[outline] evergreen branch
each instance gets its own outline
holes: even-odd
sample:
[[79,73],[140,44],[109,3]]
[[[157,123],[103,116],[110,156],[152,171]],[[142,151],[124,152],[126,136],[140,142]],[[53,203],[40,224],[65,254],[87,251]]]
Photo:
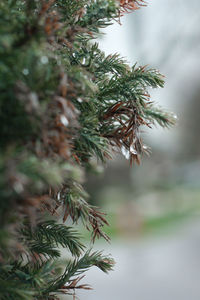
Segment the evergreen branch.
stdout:
[[144,114],[145,118],[153,124],[156,122],[156,123],[162,127],[170,127],[175,125],[177,121],[177,116],[174,114],[163,110],[163,109],[156,107],[152,105],[148,105],[144,110]]
[[146,1],[142,0],[119,0],[120,4],[120,14],[122,17],[123,13],[126,13],[131,12],[138,9],[143,6],[146,6]]
[[[63,209],[63,221],[70,217],[73,223],[81,221],[91,233],[92,241],[100,237],[109,239],[102,229],[104,225],[108,225],[104,214],[86,201],[88,197],[80,184],[82,180],[82,170],[88,170],[93,156],[104,163],[110,156],[110,150],[120,149],[130,161],[139,163],[140,157],[147,149],[140,136],[140,126],[150,126],[155,123],[167,127],[174,124],[175,118],[151,104],[148,88],[164,87],[163,76],[156,71],[145,67],[129,67],[123,59],[116,54],[106,56],[104,52],[99,49],[98,44],[90,44],[89,40],[93,39],[100,33],[101,29],[115,21],[120,22],[121,14],[137,9],[144,4],[144,0],[81,0],[77,1],[65,0],[47,0],[43,1],[29,0],[2,0],[0,4],[0,115],[1,126],[0,139],[1,146],[0,165],[0,222],[2,226],[0,233],[0,261],[0,300],[19,300],[23,299],[38,300],[44,299],[53,300],[58,299],[56,295],[80,288],[88,289],[87,285],[78,285],[83,273],[91,267],[96,266],[105,272],[112,270],[113,261],[98,252],[87,252],[80,258],[84,247],[79,240],[79,236],[72,228],[51,221],[61,205]],[[67,249],[76,257],[67,264],[64,272],[58,269],[61,246]]]
[[86,196],[81,186],[77,184],[76,185],[72,185],[74,186],[70,188],[64,188],[61,192],[61,196],[63,200],[64,212],[63,221],[67,221],[65,220],[70,216],[73,222],[77,223],[79,219],[81,219],[83,223],[87,228],[87,229],[92,231],[92,241],[94,242],[96,238],[98,238],[102,237],[106,240],[109,241],[109,237],[104,233],[102,229],[104,225],[109,225],[105,218],[105,214],[101,212],[95,207],[91,205],[86,201],[84,199]]
[[129,68],[127,64],[120,58],[119,54],[115,53],[117,54],[109,55],[102,60],[100,61],[98,61],[98,67],[95,71],[95,73],[99,75],[100,73],[103,77],[103,74],[110,73],[121,75],[125,75],[127,71]]
[[80,136],[78,140],[77,139],[75,144],[76,148],[76,152],[79,157],[84,156],[84,158],[88,156],[88,158],[92,156],[95,156],[103,162],[105,162],[105,158],[109,158],[109,152],[107,139],[103,137],[99,136],[99,134],[88,131],[90,130],[87,130],[80,132]]
[[34,294],[34,293],[27,284],[28,283],[21,283],[18,281],[8,280],[4,280],[0,279],[0,299],[3,300],[33,300]]
[[112,74],[116,74],[123,75],[130,69],[128,65],[126,63],[117,53],[112,55],[105,56],[105,53],[100,50],[98,46],[98,42],[91,45],[90,44],[89,42],[85,42],[81,48],[82,49],[73,49],[73,50],[70,57],[71,58],[71,62],[78,64],[86,69],[90,72],[94,73],[95,75],[95,79],[97,82],[105,78],[105,74],[109,73],[108,74],[108,75]]
[[[58,256],[60,252],[52,252],[52,249],[49,248],[50,246],[55,247],[60,245],[65,248],[68,248],[72,255],[79,256],[84,247],[79,240],[80,237],[78,233],[71,228],[61,224],[56,224],[55,220],[48,220],[50,221],[41,222],[37,224],[33,230],[30,229],[30,224],[26,224],[26,227],[22,230],[23,236],[25,236],[26,240],[34,241],[37,243],[31,244],[31,250],[39,253],[46,254],[52,257],[54,256]],[[41,243],[43,248],[41,253],[41,248],[38,249],[38,245],[40,245]]]
[[30,251],[36,259],[37,261],[37,256],[35,256],[35,253],[38,254],[40,259],[42,260],[44,255],[45,258],[56,258],[60,257],[60,251],[56,249],[55,250],[55,245],[51,244],[50,244],[47,242],[35,241],[37,242],[28,242],[27,240],[27,245]]
[[82,258],[78,260],[74,260],[73,262],[69,262],[67,266],[66,267],[64,274],[61,276],[48,287],[48,289],[44,290],[43,295],[48,294],[52,292],[62,291],[62,289],[65,289],[65,284],[72,280],[71,278],[79,275],[87,271],[90,267],[95,266],[96,266],[101,270],[106,273],[112,269],[114,262],[112,258],[103,256],[101,252],[95,252],[91,253],[91,251],[87,251]]
[[82,17],[78,23],[81,27],[86,28],[90,31],[94,33],[98,33],[100,28],[103,28],[112,24],[113,19],[117,18],[118,16],[117,3],[113,0],[108,0],[110,1],[104,0],[91,0],[86,7],[86,12],[83,17]]
[[138,91],[144,91],[148,87],[155,88],[159,87],[163,87],[164,83],[163,76],[153,69],[146,69],[145,67],[141,67],[137,68],[133,66],[132,70],[122,77],[114,76],[107,83],[106,87],[102,85],[102,87],[99,83],[100,87],[100,91],[98,96],[101,100],[102,98],[107,99],[119,99],[120,96],[125,102],[125,100],[130,98],[131,97],[134,99],[137,95]]
[[49,260],[42,263],[28,263],[24,265],[23,263],[15,262],[9,265],[4,265],[4,267],[0,267],[0,298],[4,300],[12,299],[14,300],[29,299],[33,300],[34,299],[41,299],[40,296],[41,296],[40,289],[43,289],[49,285],[55,275],[60,272],[57,272],[55,262]]

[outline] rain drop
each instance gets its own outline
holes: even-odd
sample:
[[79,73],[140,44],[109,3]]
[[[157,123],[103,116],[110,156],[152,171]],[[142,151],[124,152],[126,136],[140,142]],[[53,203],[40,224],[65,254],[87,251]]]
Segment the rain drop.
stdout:
[[26,68],[24,68],[22,72],[26,77],[29,73],[29,70]]
[[65,115],[61,115],[60,119],[62,123],[64,126],[68,126],[69,122],[67,118],[66,119]]
[[134,146],[134,144],[131,144],[130,146],[130,150],[131,154],[137,155],[138,154]]
[[46,56],[42,56],[41,59],[41,63],[43,64],[47,64],[48,62],[48,57]]
[[23,192],[24,189],[22,184],[19,182],[15,182],[13,187],[16,192],[19,193]]
[[86,61],[85,56],[82,61],[82,64],[85,65]]
[[130,157],[129,149],[128,151],[123,145],[121,148],[121,151],[124,157],[128,160]]

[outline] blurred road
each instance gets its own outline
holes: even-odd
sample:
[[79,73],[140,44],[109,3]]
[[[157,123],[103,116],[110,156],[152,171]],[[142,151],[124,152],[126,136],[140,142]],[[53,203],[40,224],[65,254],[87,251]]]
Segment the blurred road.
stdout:
[[102,247],[108,255],[111,252],[116,261],[115,270],[108,275],[104,274],[96,268],[90,270],[82,281],[83,282],[89,283],[93,286],[94,290],[90,291],[80,291],[77,294],[81,300],[120,300],[124,299],[139,300],[200,300],[200,221],[193,221],[181,226],[172,234],[164,234],[158,237],[135,242],[134,243],[121,241],[117,243],[113,242],[107,249],[104,244]]

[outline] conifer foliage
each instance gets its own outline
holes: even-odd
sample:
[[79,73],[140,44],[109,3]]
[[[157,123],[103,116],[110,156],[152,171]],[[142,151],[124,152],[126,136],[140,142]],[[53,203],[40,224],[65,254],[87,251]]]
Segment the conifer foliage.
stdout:
[[[0,5],[0,121],[1,125],[0,136],[0,198],[0,300],[59,299],[59,294],[73,294],[76,289],[89,289],[88,285],[80,283],[84,273],[93,265],[105,272],[112,270],[113,260],[99,252],[92,252],[82,244],[76,225],[80,221],[91,233],[92,241],[100,237],[110,239],[103,231],[103,225],[107,224],[104,214],[97,208],[87,202],[88,197],[82,186],[84,175],[91,167],[91,163],[94,158],[104,163],[111,155],[112,151],[121,151],[133,163],[139,163],[142,153],[148,151],[140,136],[140,128],[146,126],[151,127],[155,122],[166,128],[174,123],[173,116],[154,106],[149,97],[148,88],[164,87],[163,77],[156,70],[135,66],[131,67],[116,54],[105,56],[95,41],[101,29],[115,22],[119,22],[122,15],[146,4],[141,0],[40,0],[1,0]],[[63,247],[70,255],[69,261],[61,264],[59,258]]]

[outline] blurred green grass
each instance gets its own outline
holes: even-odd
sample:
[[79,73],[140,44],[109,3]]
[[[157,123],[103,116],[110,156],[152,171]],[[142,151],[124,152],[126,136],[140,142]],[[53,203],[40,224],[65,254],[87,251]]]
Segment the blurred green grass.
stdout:
[[[108,192],[109,199],[104,199],[103,203],[108,203],[102,209],[102,211],[107,211],[107,219],[110,226],[104,226],[103,231],[112,239],[119,239],[123,238],[134,239],[139,237],[144,238],[150,235],[161,234],[164,232],[173,232],[180,226],[189,219],[200,218],[200,188],[189,188],[185,186],[177,186],[172,189],[158,190],[153,191],[155,198],[160,201],[157,201],[158,211],[149,213],[149,205],[148,201],[152,201],[149,196],[148,200],[148,193],[145,199],[133,197],[133,200],[128,202],[122,200],[125,198],[130,199],[130,195],[125,195],[121,201],[115,201],[116,197],[115,193]],[[140,219],[139,226],[135,228],[131,228],[132,224],[130,224],[130,229],[128,223],[130,220],[139,217],[133,213],[132,217],[129,207],[128,205],[126,211],[129,215],[126,219],[126,214],[123,213],[121,217],[126,222],[127,220],[127,225],[123,227],[120,222],[120,211],[122,206],[126,207],[127,203],[131,203],[140,211],[139,216]],[[81,226],[80,227],[81,234],[84,240],[90,240],[90,232]],[[106,197],[105,192],[103,197]]]

